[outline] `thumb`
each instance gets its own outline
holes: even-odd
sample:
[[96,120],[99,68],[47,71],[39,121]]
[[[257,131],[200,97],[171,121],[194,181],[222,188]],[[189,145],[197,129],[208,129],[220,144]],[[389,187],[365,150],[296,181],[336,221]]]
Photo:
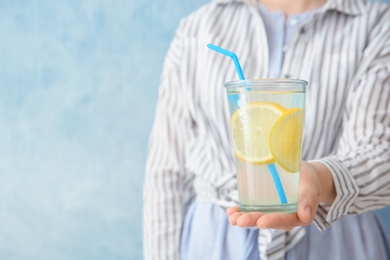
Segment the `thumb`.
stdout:
[[320,187],[320,183],[315,170],[309,163],[303,162],[302,164],[301,175],[299,196],[298,207],[297,213],[300,220],[305,224],[310,224],[313,220],[317,211],[319,202]]

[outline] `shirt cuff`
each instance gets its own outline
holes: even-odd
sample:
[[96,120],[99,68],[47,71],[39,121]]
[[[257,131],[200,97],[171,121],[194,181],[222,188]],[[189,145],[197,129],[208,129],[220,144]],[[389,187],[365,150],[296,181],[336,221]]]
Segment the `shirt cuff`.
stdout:
[[325,165],[330,171],[332,175],[336,191],[336,197],[334,201],[331,206],[320,204],[316,215],[314,221],[317,226],[320,230],[324,230],[328,227],[335,221],[344,215],[347,215],[350,211],[351,206],[353,204],[359,193],[359,188],[356,182],[351,173],[342,163],[336,156],[332,156],[317,160],[311,162],[319,162]]

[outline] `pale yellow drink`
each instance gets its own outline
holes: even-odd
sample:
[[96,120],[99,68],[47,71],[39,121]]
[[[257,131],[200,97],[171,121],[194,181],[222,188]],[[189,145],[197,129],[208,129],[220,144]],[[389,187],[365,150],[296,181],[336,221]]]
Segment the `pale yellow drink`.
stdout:
[[231,127],[238,182],[238,189],[240,201],[240,207],[242,211],[280,212],[295,212],[297,206],[299,186],[304,110],[305,87],[307,83],[301,80],[246,80],[226,83],[226,87],[231,118]]

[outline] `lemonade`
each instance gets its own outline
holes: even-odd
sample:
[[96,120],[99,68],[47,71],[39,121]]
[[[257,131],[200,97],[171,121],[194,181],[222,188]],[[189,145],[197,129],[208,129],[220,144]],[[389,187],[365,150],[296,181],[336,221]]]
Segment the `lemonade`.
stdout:
[[247,80],[226,83],[226,87],[231,118],[230,122],[236,165],[240,203],[241,211],[282,212],[295,212],[298,198],[304,113],[304,103],[306,82],[299,80]]

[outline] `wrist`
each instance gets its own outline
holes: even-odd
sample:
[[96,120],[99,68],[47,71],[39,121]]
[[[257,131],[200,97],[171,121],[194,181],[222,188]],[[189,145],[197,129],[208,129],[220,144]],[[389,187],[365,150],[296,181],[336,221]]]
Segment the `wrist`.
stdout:
[[330,171],[327,167],[327,166],[319,162],[311,162],[312,167],[314,168],[318,178],[321,186],[321,190],[319,196],[319,201],[324,204],[331,205],[334,201],[337,195],[333,179],[333,177]]

